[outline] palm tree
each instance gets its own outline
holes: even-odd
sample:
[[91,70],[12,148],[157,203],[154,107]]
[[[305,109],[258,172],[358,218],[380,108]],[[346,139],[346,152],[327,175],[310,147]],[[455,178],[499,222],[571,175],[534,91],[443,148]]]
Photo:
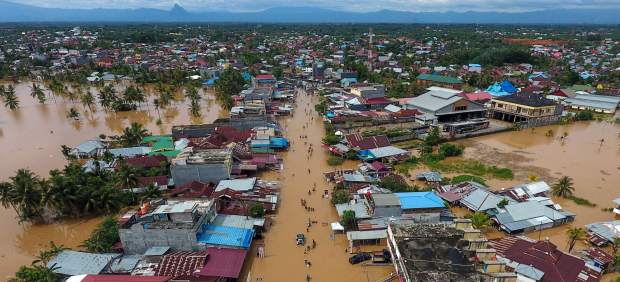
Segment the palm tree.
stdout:
[[14,177],[10,177],[11,182],[9,189],[9,200],[14,207],[21,220],[29,220],[37,218],[41,216],[41,208],[40,204],[42,196],[42,187],[46,183],[28,169],[19,169]]
[[200,105],[197,100],[191,100],[190,109],[190,113],[195,117],[199,117],[201,113],[200,112]]
[[63,251],[70,249],[62,245],[56,245],[53,241],[49,241],[49,249],[47,250],[41,250],[37,256],[36,257],[37,259],[32,262],[32,265],[38,264],[47,265],[49,261]]
[[134,167],[128,165],[124,163],[122,163],[118,170],[117,174],[118,180],[118,185],[122,188],[129,189],[134,188],[137,186],[138,182],[138,170]]
[[79,112],[73,107],[71,107],[69,111],[67,113],[67,118],[78,120],[80,115]]
[[567,233],[569,239],[568,246],[568,252],[571,253],[576,243],[576,241],[585,239],[587,234],[585,230],[583,228],[573,227],[569,229],[568,229],[566,233]]
[[552,190],[552,194],[556,196],[559,196],[565,198],[571,197],[575,189],[572,182],[572,178],[571,178],[567,176],[562,176],[557,183],[553,185]]
[[4,100],[5,107],[10,108],[8,109],[14,110],[18,108],[19,106],[19,101],[15,93],[15,90],[13,86],[9,85],[6,90],[4,94]]
[[88,90],[80,97],[83,107],[88,108],[91,113],[92,111],[92,107],[95,103],[95,99],[93,94]]
[[100,92],[99,94],[99,98],[101,106],[106,109],[109,109],[118,98],[116,94],[116,90],[111,85],[106,85]]
[[142,124],[135,122],[128,127],[123,130],[123,134],[119,138],[122,143],[127,146],[133,146],[138,145],[142,142],[143,138],[151,134],[147,130],[143,128]]
[[152,199],[160,198],[162,194],[161,191],[156,185],[152,184],[148,186],[147,186],[145,190],[140,195],[140,201],[143,202],[147,200]]
[[46,100],[45,94],[42,89],[42,87],[35,83],[33,83],[31,89],[31,96],[38,99],[39,103],[43,104]]
[[484,229],[490,226],[491,225],[491,221],[488,215],[482,212],[476,212],[472,214],[469,214],[465,217],[472,221],[472,226],[477,229]]

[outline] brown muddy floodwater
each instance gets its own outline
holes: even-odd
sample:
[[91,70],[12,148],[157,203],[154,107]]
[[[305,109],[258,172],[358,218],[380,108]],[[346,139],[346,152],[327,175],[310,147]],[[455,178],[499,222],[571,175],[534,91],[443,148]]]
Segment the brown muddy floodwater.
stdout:
[[[0,105],[0,153],[2,161],[0,165],[0,181],[7,181],[19,168],[28,168],[43,177],[47,177],[49,170],[61,167],[66,163],[60,152],[60,145],[74,146],[86,140],[96,138],[101,134],[111,135],[119,133],[132,122],[139,122],[154,134],[169,134],[172,125],[181,124],[197,124],[211,122],[225,113],[215,101],[211,93],[201,92],[203,97],[201,109],[202,117],[193,117],[188,114],[188,103],[183,101],[179,92],[177,99],[168,108],[160,112],[162,124],[157,126],[158,114],[151,102],[142,104],[137,111],[118,113],[105,111],[100,108],[91,113],[77,101],[73,102],[66,98],[55,96],[48,92],[48,100],[43,106],[29,96],[31,83],[14,84],[21,107],[13,112]],[[18,224],[14,211],[0,208],[0,280],[13,275],[20,265],[30,264],[38,252],[48,246],[49,241],[75,248],[86,238],[98,223],[99,219],[74,220],[47,225]],[[78,122],[67,118],[67,111],[74,106],[80,113],[81,117]],[[151,88],[146,87],[150,102],[155,97]],[[124,86],[117,86],[117,92],[121,93]],[[90,90],[96,96],[98,92],[95,87]]]
[[[587,199],[598,206],[590,207],[576,204],[570,200],[555,197],[552,199],[566,210],[576,213],[576,220],[571,224],[528,234],[532,239],[548,238],[559,247],[566,250],[567,242],[566,231],[570,226],[582,227],[586,224],[598,221],[614,220],[614,214],[600,209],[613,207],[612,200],[620,196],[620,126],[611,122],[590,121],[592,122],[579,122],[567,125],[557,125],[491,135],[460,141],[466,146],[465,157],[479,160],[489,164],[511,168],[515,174],[515,180],[509,182],[516,183],[527,182],[530,175],[536,176],[552,185],[559,178],[566,175],[573,179],[576,196]],[[491,188],[497,190],[510,186],[501,184],[496,185],[491,181]],[[586,246],[581,244],[574,249],[578,250]],[[550,129],[553,136],[547,136]]]
[[[344,234],[337,234],[334,241],[330,239],[331,230],[330,223],[340,220],[329,199],[321,198],[322,191],[326,189],[331,191],[330,185],[324,180],[323,173],[334,169],[327,166],[327,153],[320,147],[324,132],[321,119],[314,113],[314,103],[317,98],[300,93],[294,115],[280,121],[286,135],[292,142],[290,150],[282,155],[284,166],[282,171],[267,174],[260,177],[281,181],[281,199],[279,209],[273,220],[270,230],[264,236],[266,258],[256,258],[254,249],[251,253],[244,273],[253,281],[260,277],[265,281],[304,281],[309,273],[313,281],[380,281],[388,276],[393,270],[393,266],[353,266],[348,263],[349,254],[345,251],[348,243]],[[295,236],[299,233],[305,233],[308,243],[315,239],[317,248],[304,255],[303,247],[295,245]],[[316,210],[308,213],[299,203],[303,197],[309,206]],[[386,246],[367,246],[364,250],[381,250]],[[306,232],[308,218],[317,222]],[[355,166],[356,162],[346,162],[342,168]],[[316,183],[316,191],[309,196],[308,192]],[[303,260],[311,261],[311,267],[307,268]],[[315,150],[309,157],[308,150],[311,146]],[[301,139],[300,135],[306,135],[308,139]]]

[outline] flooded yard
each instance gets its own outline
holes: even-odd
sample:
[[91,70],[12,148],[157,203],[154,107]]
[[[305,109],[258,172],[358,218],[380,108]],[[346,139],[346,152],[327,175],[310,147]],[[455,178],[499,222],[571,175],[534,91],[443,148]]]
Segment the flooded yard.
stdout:
[[[572,226],[580,227],[593,222],[614,219],[614,214],[601,209],[613,207],[612,200],[620,196],[620,125],[609,122],[590,121],[592,122],[579,122],[567,125],[556,125],[479,137],[461,141],[467,147],[464,154],[465,158],[470,158],[494,165],[511,168],[516,178],[508,184],[527,182],[530,176],[535,176],[551,185],[561,176],[569,176],[574,180],[575,196],[585,198],[598,206],[592,207],[576,204],[571,200],[554,197],[553,200],[560,204],[564,209],[578,214]],[[561,248],[565,248],[567,242],[565,232],[572,224],[568,224],[561,227],[528,234],[532,239],[548,238]],[[506,183],[489,181],[491,188],[496,190],[509,187]]]

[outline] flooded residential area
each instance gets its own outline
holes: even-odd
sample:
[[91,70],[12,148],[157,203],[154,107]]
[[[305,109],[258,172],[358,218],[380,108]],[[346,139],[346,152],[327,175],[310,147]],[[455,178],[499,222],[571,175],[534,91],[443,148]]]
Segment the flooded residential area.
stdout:
[[[612,25],[540,25],[499,21],[482,11],[492,24],[400,23],[382,24],[381,13],[367,23],[356,18],[370,14],[350,12],[335,22],[319,20],[305,23],[305,11],[295,21],[282,14],[276,22],[251,19],[268,12],[230,12],[216,24],[203,23],[208,13],[186,9],[176,2],[171,10],[129,9],[112,17],[107,9],[69,10],[0,1],[0,10],[61,12],[68,20],[55,23],[56,15],[46,15],[49,24],[0,19],[0,220],[0,280],[14,282],[208,282],[348,281],[387,282],[481,281],[488,282],[620,281],[620,28]],[[115,24],[83,22],[86,16]],[[129,14],[145,24],[123,22]]]

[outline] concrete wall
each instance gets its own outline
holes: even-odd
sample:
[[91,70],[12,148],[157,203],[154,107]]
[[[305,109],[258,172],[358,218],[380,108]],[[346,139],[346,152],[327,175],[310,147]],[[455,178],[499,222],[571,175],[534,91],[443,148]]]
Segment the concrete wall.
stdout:
[[142,254],[151,247],[158,246],[168,246],[176,250],[198,250],[202,247],[198,245],[195,231],[188,229],[144,229],[141,224],[135,224],[129,229],[120,229],[119,232],[120,237],[125,253],[130,254]]

